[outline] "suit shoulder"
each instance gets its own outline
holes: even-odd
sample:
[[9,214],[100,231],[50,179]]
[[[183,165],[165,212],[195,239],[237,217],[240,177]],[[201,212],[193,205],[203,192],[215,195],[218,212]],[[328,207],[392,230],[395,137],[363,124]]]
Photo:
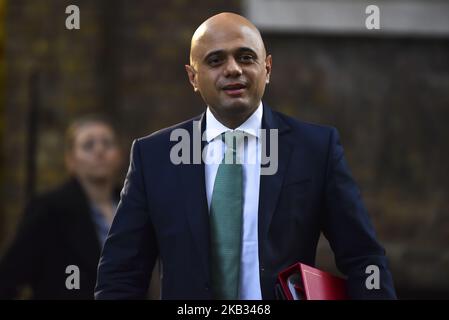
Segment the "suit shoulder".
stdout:
[[303,137],[316,138],[325,138],[329,139],[330,135],[334,134],[338,130],[332,126],[303,121],[295,118],[276,111],[273,112],[285,123],[286,123],[295,134],[299,134]]
[[150,134],[146,136],[136,139],[140,145],[146,146],[148,145],[152,145],[155,143],[161,142],[166,143],[170,138],[171,133],[175,130],[179,129],[183,129],[191,132],[195,121],[201,121],[201,115],[195,117],[172,126],[161,129]]

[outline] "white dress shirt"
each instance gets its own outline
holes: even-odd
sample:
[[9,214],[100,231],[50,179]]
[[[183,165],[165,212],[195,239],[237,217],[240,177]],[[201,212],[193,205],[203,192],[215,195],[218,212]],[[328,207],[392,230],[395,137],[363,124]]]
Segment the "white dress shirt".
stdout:
[[[234,130],[242,130],[247,134],[248,138],[242,146],[244,158],[242,159],[243,171],[243,231],[240,270],[239,299],[246,300],[261,300],[261,293],[259,269],[258,240],[258,208],[259,202],[260,168],[261,151],[260,132],[263,112],[262,101],[255,112],[241,125]],[[205,182],[208,205],[210,210],[210,206],[216,174],[220,163],[223,158],[226,147],[221,138],[221,133],[233,130],[225,126],[216,119],[208,107],[206,111],[206,121],[205,138],[208,143],[204,151],[203,156],[205,164]]]

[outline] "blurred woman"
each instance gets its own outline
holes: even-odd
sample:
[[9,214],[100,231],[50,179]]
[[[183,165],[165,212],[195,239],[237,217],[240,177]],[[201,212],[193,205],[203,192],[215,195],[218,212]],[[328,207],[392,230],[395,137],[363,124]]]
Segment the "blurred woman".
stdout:
[[65,162],[71,178],[56,189],[38,197],[28,205],[15,237],[0,261],[0,298],[7,299],[17,298],[17,293],[22,286],[29,286],[32,290],[32,297],[36,299],[92,299],[96,278],[97,266],[101,250],[112,222],[119,199],[119,193],[115,183],[122,159],[114,129],[106,120],[91,115],[73,123],[67,130],[66,139]]

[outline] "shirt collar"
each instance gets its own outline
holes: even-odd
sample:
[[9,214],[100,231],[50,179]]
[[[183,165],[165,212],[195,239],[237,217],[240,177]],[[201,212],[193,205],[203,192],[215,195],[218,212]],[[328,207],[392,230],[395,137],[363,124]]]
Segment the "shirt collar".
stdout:
[[[259,138],[260,131],[262,122],[263,110],[263,105],[261,101],[259,106],[247,120],[237,128],[234,130],[240,130],[248,134]],[[225,132],[230,131],[235,131],[227,127],[217,120],[208,107],[207,106],[206,115],[206,122],[205,137],[208,143]]]

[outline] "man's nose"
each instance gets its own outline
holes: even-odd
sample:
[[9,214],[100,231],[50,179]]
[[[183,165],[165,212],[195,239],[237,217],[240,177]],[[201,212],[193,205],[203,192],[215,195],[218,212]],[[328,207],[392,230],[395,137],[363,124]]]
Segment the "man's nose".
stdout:
[[237,61],[233,58],[229,58],[231,59],[228,59],[225,66],[224,73],[225,77],[237,77],[241,75],[242,75],[242,71],[241,67]]

